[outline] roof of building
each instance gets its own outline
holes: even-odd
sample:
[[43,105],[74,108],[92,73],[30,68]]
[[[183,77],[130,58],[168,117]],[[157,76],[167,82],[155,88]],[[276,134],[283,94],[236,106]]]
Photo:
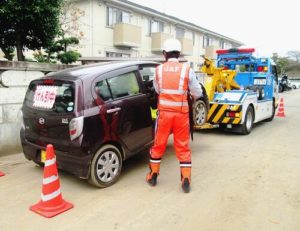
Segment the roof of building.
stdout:
[[243,45],[243,43],[234,39],[228,37],[223,35],[199,26],[190,22],[185,21],[176,17],[158,11],[148,7],[137,4],[127,0],[107,0],[107,2],[111,2],[111,3],[132,8],[132,9],[146,14],[153,15],[166,21],[174,22],[178,24],[178,23],[182,25],[201,32],[205,34],[211,35],[231,42],[237,45]]

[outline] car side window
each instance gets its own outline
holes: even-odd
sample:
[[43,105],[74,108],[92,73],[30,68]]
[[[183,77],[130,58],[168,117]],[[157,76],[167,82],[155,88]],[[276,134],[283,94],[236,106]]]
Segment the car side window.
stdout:
[[102,80],[98,82],[97,81],[95,88],[96,92],[99,97],[105,101],[110,100],[112,98],[107,82],[107,80]]
[[154,79],[155,75],[155,73],[156,67],[149,66],[147,67],[142,67],[140,70],[140,71],[142,78],[143,82],[150,81]]
[[112,97],[115,99],[116,98],[118,98],[131,95],[135,95],[140,93],[140,88],[137,81],[135,72],[130,72],[128,73],[119,75],[115,77],[111,78],[110,77],[107,81],[112,93]]

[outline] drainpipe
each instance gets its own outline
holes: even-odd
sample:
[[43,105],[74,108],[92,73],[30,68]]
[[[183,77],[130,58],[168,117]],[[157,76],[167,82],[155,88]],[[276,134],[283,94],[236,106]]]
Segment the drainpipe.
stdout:
[[91,45],[91,52],[90,50],[91,57],[93,57],[94,49],[94,39],[93,35],[94,25],[93,20],[94,22],[93,15],[94,17],[93,10],[93,1],[95,0],[90,0],[90,21],[91,27],[90,31]]

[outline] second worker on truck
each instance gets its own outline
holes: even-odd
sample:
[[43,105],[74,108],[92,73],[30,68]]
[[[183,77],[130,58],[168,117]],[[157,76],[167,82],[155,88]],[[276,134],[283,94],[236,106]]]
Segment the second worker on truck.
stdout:
[[166,62],[156,68],[156,75],[153,82],[154,87],[158,95],[158,114],[156,123],[154,143],[150,151],[150,164],[149,162],[150,171],[146,177],[147,182],[154,187],[157,183],[157,178],[159,174],[160,164],[162,158],[165,151],[169,135],[173,132],[174,141],[174,145],[176,156],[180,163],[181,179],[181,185],[184,192],[187,193],[190,191],[191,177],[191,169],[192,165],[191,158],[191,151],[189,147],[190,131],[188,95],[189,90],[194,99],[200,98],[202,94],[202,90],[193,70],[185,63],[184,64],[180,63],[178,59],[181,51],[181,43],[175,39],[167,39],[164,44],[163,52]]

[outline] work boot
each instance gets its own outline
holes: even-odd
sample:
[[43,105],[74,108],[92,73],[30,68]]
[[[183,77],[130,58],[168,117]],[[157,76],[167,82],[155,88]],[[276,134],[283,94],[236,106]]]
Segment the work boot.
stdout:
[[182,188],[184,192],[185,193],[189,193],[190,191],[190,183],[188,178],[184,178],[182,182]]
[[150,171],[147,175],[146,177],[146,181],[152,186],[156,186],[157,182],[157,178],[159,174],[160,162],[158,163],[152,163],[150,159],[150,163],[149,165]]
[[[184,192],[185,193],[189,193],[190,191],[191,175],[191,167],[185,167],[181,167],[181,185]],[[191,164],[189,165],[191,166]]]

